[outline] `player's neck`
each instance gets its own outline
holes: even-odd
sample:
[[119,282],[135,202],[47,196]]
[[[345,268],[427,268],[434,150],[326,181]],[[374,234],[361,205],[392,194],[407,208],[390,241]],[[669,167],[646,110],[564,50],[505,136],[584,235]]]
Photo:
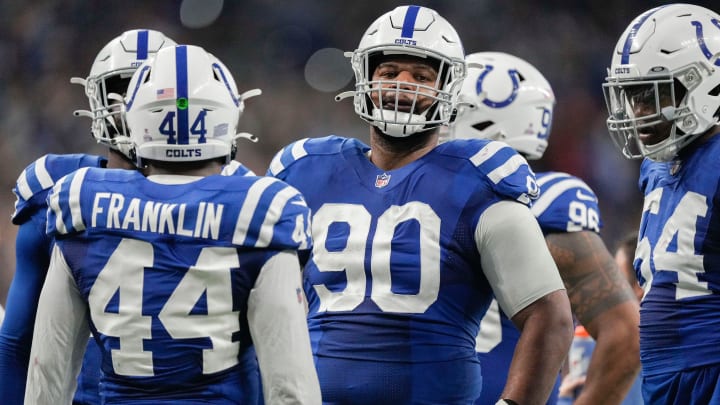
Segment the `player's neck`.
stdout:
[[705,142],[709,139],[719,134],[720,134],[720,125],[716,125],[707,131],[698,139],[699,143],[701,143]]
[[137,170],[136,165],[119,152],[113,149],[108,149],[107,158],[108,159],[107,168],[116,169]]
[[391,137],[381,133],[373,127],[371,127],[371,137],[370,142],[371,150],[369,157],[372,163],[379,168],[383,170],[391,170],[400,168],[420,158],[428,153],[438,145],[438,133],[436,130],[415,134],[402,138]]
[[146,176],[157,175],[174,175],[189,176],[204,177],[222,173],[222,164],[217,160],[213,160],[211,161],[195,162],[169,163],[149,162],[144,172]]

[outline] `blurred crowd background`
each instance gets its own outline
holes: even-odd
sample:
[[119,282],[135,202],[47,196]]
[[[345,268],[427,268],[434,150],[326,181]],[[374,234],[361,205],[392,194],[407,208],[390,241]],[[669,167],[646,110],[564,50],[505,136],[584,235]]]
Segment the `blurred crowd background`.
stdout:
[[[225,62],[236,78],[240,91],[261,88],[263,95],[249,100],[240,122],[241,130],[258,135],[259,143],[242,143],[237,158],[258,173],[264,173],[275,152],[287,143],[302,138],[335,134],[369,140],[368,126],[354,114],[351,99],[335,102],[335,94],[352,88],[353,78],[349,63],[341,52],[354,50],[370,22],[398,5],[415,4],[434,8],[454,26],[462,38],[466,52],[503,51],[522,57],[537,66],[553,85],[557,101],[549,147],[543,159],[532,164],[536,171],[555,170],[565,171],[583,178],[600,197],[603,239],[611,248],[620,237],[637,226],[642,202],[636,185],[639,162],[624,160],[607,135],[605,124],[606,112],[601,88],[615,43],[630,21],[641,12],[664,2],[633,0],[578,1],[556,0],[447,0],[403,2],[384,0],[362,1],[314,0],[123,0],[0,0],[0,194],[0,304],[4,302],[14,270],[14,241],[16,229],[10,222],[14,200],[12,189],[19,173],[30,163],[45,153],[105,153],[90,136],[90,120],[72,116],[73,110],[88,108],[82,87],[70,84],[71,76],[86,77],[97,52],[114,37],[127,29],[144,28],[160,30],[177,42],[202,46]],[[708,1],[695,3],[718,9]]]

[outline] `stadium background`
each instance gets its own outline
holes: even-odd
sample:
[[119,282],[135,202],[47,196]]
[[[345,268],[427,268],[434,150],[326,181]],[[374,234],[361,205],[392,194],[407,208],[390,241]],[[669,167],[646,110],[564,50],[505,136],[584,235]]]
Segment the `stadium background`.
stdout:
[[[607,0],[603,2],[552,0],[448,0],[403,2],[395,1],[281,0],[123,0],[0,0],[0,191],[0,286],[0,304],[4,302],[14,270],[14,241],[16,229],[10,222],[14,199],[11,190],[20,171],[44,153],[105,153],[89,135],[90,120],[72,117],[73,110],[88,108],[82,87],[68,83],[71,76],[86,77],[95,55],[107,41],[128,29],[147,28],[160,30],[178,42],[202,46],[225,62],[235,76],[240,92],[259,87],[264,95],[248,101],[239,128],[261,138],[257,144],[241,141],[238,159],[257,172],[264,173],[274,153],[289,142],[302,138],[336,134],[369,140],[368,126],[354,114],[351,101],[334,102],[334,94],[352,87],[352,72],[341,51],[354,51],[366,27],[378,16],[398,5],[417,4],[434,8],[458,30],[467,52],[502,51],[517,55],[538,66],[553,86],[557,99],[550,145],[543,159],[532,164],[536,171],[561,170],[581,177],[598,193],[604,225],[602,237],[611,248],[624,233],[636,227],[642,204],[636,185],[639,162],[624,160],[613,146],[605,128],[606,113],[601,88],[614,45],[633,17],[653,6],[665,3],[634,0]],[[710,8],[711,2],[695,2]]]

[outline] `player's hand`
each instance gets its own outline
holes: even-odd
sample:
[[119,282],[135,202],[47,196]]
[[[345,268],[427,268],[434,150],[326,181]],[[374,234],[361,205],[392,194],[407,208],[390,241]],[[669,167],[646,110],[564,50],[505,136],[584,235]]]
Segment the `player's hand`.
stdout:
[[584,384],[587,376],[575,376],[568,373],[563,379],[559,388],[559,397],[564,397],[575,398]]

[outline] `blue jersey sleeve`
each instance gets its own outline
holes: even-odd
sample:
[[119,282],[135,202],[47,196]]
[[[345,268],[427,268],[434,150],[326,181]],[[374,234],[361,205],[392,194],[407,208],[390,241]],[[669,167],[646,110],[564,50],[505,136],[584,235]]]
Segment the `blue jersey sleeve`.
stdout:
[[6,314],[0,330],[0,396],[5,404],[23,404],[23,399],[35,317],[35,310],[44,281],[49,263],[48,246],[49,242],[44,232],[44,216],[41,212],[35,215],[20,225],[16,239],[16,270],[8,294],[6,305]]
[[578,178],[565,173],[557,172],[548,172],[539,174],[537,180],[540,187],[540,197],[533,202],[532,211],[537,218],[544,233],[590,231],[599,233],[602,226],[597,196],[587,184]]
[[13,191],[16,196],[15,210],[12,216],[12,222],[19,226],[16,242],[16,268],[7,299],[5,320],[0,331],[0,396],[5,404],[23,404],[28,361],[32,338],[36,307],[47,272],[52,244],[52,239],[45,234],[46,222],[46,197],[55,182],[67,174],[82,167],[103,167],[107,159],[101,157],[82,154],[58,155],[49,154],[38,159],[27,167],[19,176]]

